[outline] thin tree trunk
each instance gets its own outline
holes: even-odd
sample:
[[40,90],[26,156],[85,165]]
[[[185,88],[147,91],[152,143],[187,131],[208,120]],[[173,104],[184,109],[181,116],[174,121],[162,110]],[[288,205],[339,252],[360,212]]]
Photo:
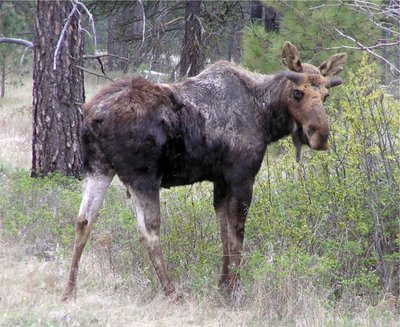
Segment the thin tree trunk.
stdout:
[[281,14],[274,8],[270,6],[266,6],[265,9],[265,16],[264,21],[265,29],[270,32],[275,32],[279,31]]
[[193,1],[187,0],[186,3],[185,26],[185,32],[183,41],[180,70],[181,76],[193,76],[198,74],[202,69],[204,65],[204,57],[202,53],[202,27],[200,21],[200,17],[201,1]]
[[3,57],[1,71],[1,82],[0,97],[2,100],[5,96],[5,91],[6,73],[6,56],[4,53]]
[[[117,52],[115,50],[115,45],[114,24],[114,16],[110,14],[108,17],[107,39],[107,53],[110,54],[115,54],[116,56]],[[114,70],[114,59],[111,57],[107,57],[107,68],[110,72]]]
[[56,70],[52,70],[56,45],[66,20],[72,9],[72,1],[49,1],[37,0],[35,7],[36,11],[35,18],[35,38],[33,80],[33,129],[32,152],[32,177],[38,177],[45,176],[53,172],[58,171],[68,176],[80,177],[82,167],[82,148],[80,134],[82,119],[79,104],[84,103],[84,95],[83,72],[75,66],[83,66],[83,42],[82,35],[79,29],[79,17],[77,11],[71,19],[65,34],[65,38],[61,46],[59,55],[56,61]]
[[[108,17],[107,44],[107,50],[109,54],[117,55],[125,58],[129,58],[129,44],[134,40],[135,30],[135,8],[143,9],[138,1],[135,3],[131,2],[127,2],[119,11],[114,13]],[[121,70],[126,74],[128,70],[129,61],[123,61],[108,56],[108,62],[107,69],[114,71]],[[142,30],[140,30],[140,40],[142,34]],[[142,18],[142,14],[140,14],[140,18]]]
[[259,23],[262,21],[263,13],[263,5],[260,0],[253,0],[251,1],[251,5],[250,18],[252,23]]

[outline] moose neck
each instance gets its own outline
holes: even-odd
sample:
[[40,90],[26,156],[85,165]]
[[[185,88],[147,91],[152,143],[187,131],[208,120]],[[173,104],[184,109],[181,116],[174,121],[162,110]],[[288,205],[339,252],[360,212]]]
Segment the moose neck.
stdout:
[[257,85],[257,103],[259,104],[261,113],[264,120],[264,127],[266,135],[266,139],[268,144],[276,141],[290,134],[294,126],[294,122],[288,111],[288,101],[290,89],[290,83],[283,74],[278,74],[272,75],[267,75],[263,81]]

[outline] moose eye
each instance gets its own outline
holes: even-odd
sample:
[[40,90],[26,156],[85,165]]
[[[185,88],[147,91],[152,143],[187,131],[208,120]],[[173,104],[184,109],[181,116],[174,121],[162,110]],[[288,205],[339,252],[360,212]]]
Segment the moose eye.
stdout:
[[303,98],[304,94],[302,91],[298,90],[294,90],[293,95],[295,100],[296,99],[298,101],[299,101]]

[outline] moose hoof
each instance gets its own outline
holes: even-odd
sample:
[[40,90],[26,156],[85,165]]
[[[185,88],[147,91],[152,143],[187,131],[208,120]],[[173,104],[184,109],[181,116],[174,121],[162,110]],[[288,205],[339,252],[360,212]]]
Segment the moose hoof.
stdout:
[[218,284],[220,292],[226,299],[230,301],[237,302],[241,299],[242,293],[242,289],[240,279],[234,276],[223,276],[225,277],[221,278]]
[[67,288],[64,292],[61,298],[62,303],[63,302],[67,302],[72,300],[76,300],[76,292],[72,289]]
[[175,304],[183,304],[184,300],[184,299],[183,295],[175,291],[174,292],[167,296],[168,303],[169,302]]

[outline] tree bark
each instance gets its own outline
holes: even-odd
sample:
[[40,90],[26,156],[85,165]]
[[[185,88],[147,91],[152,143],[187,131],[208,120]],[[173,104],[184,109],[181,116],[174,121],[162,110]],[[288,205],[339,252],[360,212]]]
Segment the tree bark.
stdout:
[[[137,0],[136,3],[130,2],[123,3],[122,7],[119,10],[108,17],[107,44],[107,53],[126,58],[129,58],[129,46],[132,41],[133,43],[135,32],[135,8],[141,8],[140,4]],[[122,61],[117,58],[108,57],[107,60],[108,63],[107,68],[112,71],[120,70],[127,74],[129,61]],[[141,13],[139,17],[143,17]],[[140,32],[140,40],[141,38],[141,30]]]
[[270,32],[276,31],[275,32],[279,31],[280,25],[281,14],[274,8],[270,6],[266,6],[265,9],[265,16],[264,21],[265,29]]
[[[108,17],[107,38],[107,53],[110,54],[116,54],[117,52],[115,49],[115,43],[114,22],[114,16],[110,14]],[[107,68],[110,72],[114,70],[114,58],[110,57],[108,58],[107,59]]]
[[194,1],[186,0],[185,27],[185,32],[183,40],[181,59],[180,70],[181,76],[195,76],[201,71],[204,65],[204,57],[202,53],[202,28],[200,20],[201,1]]
[[251,3],[251,7],[250,18],[252,23],[259,23],[262,21],[263,13],[263,5],[260,0],[252,0]]
[[79,27],[79,16],[78,11],[70,18],[68,26],[65,32],[65,37],[56,60],[56,70],[53,70],[54,56],[57,42],[73,6],[71,1],[49,1],[37,0],[35,4],[35,28],[33,80],[33,128],[32,151],[32,167],[31,176],[36,177],[41,177],[57,171],[68,176],[80,177],[82,167],[82,146],[80,136],[82,117],[79,107],[84,101],[84,89],[83,72],[76,66],[83,66],[83,39]]

